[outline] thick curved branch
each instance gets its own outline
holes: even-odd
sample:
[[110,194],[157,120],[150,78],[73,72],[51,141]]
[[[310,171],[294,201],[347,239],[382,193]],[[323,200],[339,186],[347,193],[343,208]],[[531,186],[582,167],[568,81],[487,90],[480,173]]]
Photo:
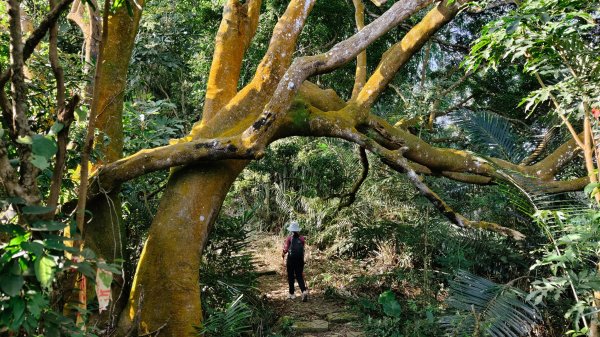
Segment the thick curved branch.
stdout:
[[[454,149],[434,147],[408,132],[393,127],[377,116],[369,115],[366,123],[332,91],[326,91],[309,82],[304,82],[301,98],[314,99],[317,104],[338,108],[340,110],[325,112],[312,106],[306,124],[299,124],[288,114],[281,131],[277,134],[277,138],[306,135],[311,136],[338,137],[346,133],[335,131],[340,128],[353,129],[365,129],[373,139],[371,140],[392,151],[405,147],[403,155],[409,162],[410,168],[422,174],[442,176],[457,181],[483,185],[492,184],[494,179],[506,180],[506,173],[514,177],[518,175],[520,180],[540,192],[553,193],[578,190],[582,189],[588,181],[586,177],[568,181],[554,181],[552,176],[546,176],[543,166],[554,172],[553,166],[563,166],[575,156],[568,150],[577,146],[569,141],[536,165],[524,167],[493,158],[487,159],[478,157],[468,152]],[[94,175],[93,180],[100,181],[103,189],[110,190],[118,183],[129,180],[147,173],[172,167],[188,165],[207,160],[238,159],[253,159],[262,157],[262,151],[272,139],[260,138],[257,142],[250,144],[237,134],[237,136],[212,139],[198,139],[156,148],[144,150],[103,167]],[[318,100],[324,95],[330,95],[334,99],[328,103]],[[522,173],[513,168],[521,168]],[[350,141],[355,140],[340,137]]]
[[[367,72],[367,58],[366,49],[357,55],[356,62],[357,62],[355,74],[355,81],[352,93],[351,99],[355,99],[359,93],[362,89],[366,82]],[[355,8],[355,19],[358,32],[359,31],[364,28],[365,24],[364,16],[365,10],[362,0],[352,0]]]
[[442,1],[433,9],[398,42],[386,51],[382,59],[373,74],[368,80],[356,99],[358,105],[366,107],[370,107],[384,90],[394,77],[397,72],[412,56],[416,52],[442,27],[448,22],[453,19],[458,12],[459,7],[458,2],[450,6],[446,6],[447,1]]
[[[560,146],[550,154],[532,166],[528,166],[532,169],[530,171],[535,173],[543,177],[553,177],[563,168],[576,157],[580,154],[581,148],[577,145],[577,141],[575,139],[571,138]],[[582,137],[584,133],[580,133],[577,137]]]
[[[456,212],[450,207],[433,191],[424,183],[403,155],[407,148],[401,144],[401,141],[395,140],[396,145],[402,146],[392,150],[387,148],[355,129],[352,123],[341,123],[337,121],[334,123],[326,123],[328,131],[330,135],[353,142],[380,156],[383,162],[395,170],[408,175],[409,179],[421,194],[425,197],[449,220],[454,224],[463,228],[467,227],[484,229],[494,231],[504,235],[509,236],[516,240],[522,240],[525,236],[518,231],[501,226],[493,223],[481,221],[472,221],[467,219],[463,216]],[[321,123],[321,127],[325,125]]]
[[240,136],[220,139],[198,139],[140,151],[130,156],[118,160],[101,167],[90,177],[90,186],[94,189],[90,194],[94,194],[100,190],[108,192],[121,183],[145,174],[178,166],[189,165],[204,161],[234,159],[259,159],[264,155],[263,148],[258,146],[249,148],[243,145]]
[[257,28],[261,4],[261,0],[254,0],[241,4],[239,0],[229,0],[223,10],[223,17],[216,37],[214,54],[208,80],[202,119],[209,120],[224,106],[236,95],[243,57]]
[[243,123],[243,119],[256,119],[277,88],[277,84],[285,73],[292,61],[296,46],[296,42],[301,32],[305,22],[316,0],[291,0],[284,14],[275,25],[268,49],[261,61],[251,82],[243,88],[221,109],[216,114],[219,118],[203,119],[192,128],[190,135],[186,140],[198,138],[212,138],[222,136],[234,130],[239,131],[241,119],[244,130],[248,126]]
[[272,98],[263,110],[262,116],[254,122],[251,127],[244,131],[244,141],[248,143],[255,143],[257,138],[273,138],[283,120],[284,114],[290,108],[293,98],[303,82],[309,77],[313,75],[330,71],[350,61],[377,39],[411,15],[431,2],[427,0],[410,0],[397,2],[382,15],[353,36],[339,43],[323,54],[298,58],[293,62],[280,82]]

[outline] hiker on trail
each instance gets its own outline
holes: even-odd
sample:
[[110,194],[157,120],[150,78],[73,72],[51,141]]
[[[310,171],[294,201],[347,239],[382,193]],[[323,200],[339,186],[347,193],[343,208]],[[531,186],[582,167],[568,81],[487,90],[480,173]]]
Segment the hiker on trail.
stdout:
[[287,272],[289,287],[289,292],[288,299],[295,299],[295,291],[294,284],[296,279],[302,294],[302,301],[305,302],[308,300],[308,294],[305,283],[303,274],[304,266],[304,258],[305,238],[299,234],[300,230],[299,224],[295,221],[292,221],[288,227],[287,230],[293,234],[287,237],[284,243],[282,255],[283,263],[286,266],[285,257],[287,253]]

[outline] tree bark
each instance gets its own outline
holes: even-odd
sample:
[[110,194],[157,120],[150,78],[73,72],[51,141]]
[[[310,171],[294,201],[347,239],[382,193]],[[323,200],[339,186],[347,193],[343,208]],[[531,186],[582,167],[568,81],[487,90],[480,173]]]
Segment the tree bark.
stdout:
[[149,334],[160,330],[160,336],[191,336],[195,333],[193,326],[200,324],[202,316],[199,281],[199,271],[202,251],[205,245],[212,226],[218,215],[223,201],[231,185],[246,164],[246,161],[227,161],[188,167],[176,170],[172,174],[154,219],[137,268],[130,298],[130,304],[122,316],[118,335],[124,335],[139,328],[139,334]]
[[[128,306],[122,314],[117,335],[125,335],[136,331],[143,334],[161,331],[160,336],[190,336],[194,334],[194,325],[199,325],[202,318],[199,279],[199,270],[202,253],[212,226],[216,219],[224,199],[232,183],[247,164],[246,160],[229,160],[184,167],[173,171],[153,222],[137,268]],[[239,56],[222,58],[221,62],[231,62],[226,66],[213,61],[209,78],[220,78],[218,87],[216,81],[208,82],[212,92],[222,95],[209,97],[209,105],[205,107],[203,119],[182,142],[200,138],[224,137],[238,129],[240,122],[243,130],[249,126],[249,116],[258,116],[269,99],[292,60],[295,44],[314,1],[292,0],[275,27],[269,47],[259,66],[254,79],[238,93],[235,89],[239,74],[225,69],[237,69],[242,60]],[[254,32],[260,1],[250,1],[245,11],[238,8],[239,1],[229,1],[227,5],[238,9],[226,11],[216,41],[215,56],[230,48],[232,40],[242,41],[243,52]],[[242,35],[230,34],[229,30],[236,30],[239,23],[238,15],[250,15],[249,19],[245,21],[248,26]]]
[[[124,92],[126,88],[128,67],[141,16],[144,1],[138,0],[136,6],[132,6],[134,13],[131,17],[124,5],[113,13],[109,13],[109,7],[105,6],[103,30],[98,63],[95,74],[93,94],[88,121],[88,128],[81,161],[81,190],[78,202],[77,219],[79,230],[83,233],[84,245],[92,249],[98,257],[110,263],[124,258],[126,238],[121,218],[121,203],[118,186],[110,191],[101,191],[87,201],[87,178],[90,152],[95,141],[100,158],[97,165],[110,163],[122,157],[123,145],[123,130],[122,119]],[[115,275],[116,282],[112,282],[112,304],[110,310],[91,319],[101,326],[107,325],[113,314],[119,313],[126,304],[127,294],[123,286],[126,279],[123,275]],[[91,20],[89,30],[84,32],[86,39],[86,59],[94,57],[94,41],[98,24],[95,17]],[[86,209],[92,213],[91,218],[83,220]],[[90,299],[95,295],[92,287],[87,292]],[[99,131],[99,136],[94,140],[95,129]]]

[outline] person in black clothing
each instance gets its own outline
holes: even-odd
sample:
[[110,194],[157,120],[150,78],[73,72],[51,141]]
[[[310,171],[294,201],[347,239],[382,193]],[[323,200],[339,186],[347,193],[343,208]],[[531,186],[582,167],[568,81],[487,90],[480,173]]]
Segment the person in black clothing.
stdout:
[[[304,266],[304,258],[305,238],[299,234],[300,230],[299,224],[295,221],[292,221],[287,229],[293,234],[287,237],[284,243],[282,255],[283,262],[286,266],[289,286],[289,292],[288,299],[295,299],[295,291],[294,284],[296,280],[302,293],[302,301],[305,302],[308,300],[308,292],[305,285],[303,272]],[[287,263],[284,262],[287,253]]]

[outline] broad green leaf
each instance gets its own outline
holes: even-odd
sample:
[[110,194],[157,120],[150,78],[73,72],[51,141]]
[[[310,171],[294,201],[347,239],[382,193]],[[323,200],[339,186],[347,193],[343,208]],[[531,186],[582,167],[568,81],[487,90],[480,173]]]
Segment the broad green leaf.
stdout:
[[25,282],[23,276],[19,275],[7,274],[0,276],[0,288],[6,295],[11,296],[17,296],[20,292]]
[[30,252],[34,255],[39,257],[43,255],[43,251],[44,247],[41,243],[37,242],[23,242],[21,245],[22,248]]
[[389,316],[399,318],[401,314],[401,307],[392,291],[388,290],[383,293],[379,296],[378,302],[382,305],[384,313]]
[[34,135],[32,139],[32,153],[37,156],[41,156],[49,160],[57,151],[57,146],[55,140],[50,137],[39,135]]
[[50,130],[50,134],[56,135],[64,128],[64,124],[63,124],[59,122],[55,122],[52,126]]
[[54,208],[45,206],[31,205],[32,206],[27,206],[22,209],[23,213],[26,214],[31,214],[35,215],[44,214],[48,213],[54,210]]
[[48,300],[39,292],[37,292],[33,294],[27,302],[27,309],[30,314],[34,316],[35,320],[40,318],[43,311],[48,305]]
[[120,270],[113,264],[109,264],[102,262],[98,262],[97,265],[98,268],[101,269],[108,271],[115,274],[121,274],[121,270]]
[[36,155],[32,155],[32,157],[30,160],[31,163],[36,167],[42,170],[43,170],[49,167],[49,164],[48,159],[42,156]]
[[44,288],[49,288],[53,280],[54,276],[56,263],[53,258],[46,255],[40,258],[36,259],[34,266],[35,270],[36,277],[40,283]]
[[17,330],[22,323],[25,318],[25,309],[26,305],[22,298],[18,297],[12,297],[9,303],[10,308],[11,306],[13,316],[13,320],[9,328],[9,329],[13,330]]
[[600,185],[600,183],[596,182],[595,183],[591,183],[585,186],[584,190],[584,194],[590,197],[593,197],[593,193],[594,194],[598,193],[598,188]]

